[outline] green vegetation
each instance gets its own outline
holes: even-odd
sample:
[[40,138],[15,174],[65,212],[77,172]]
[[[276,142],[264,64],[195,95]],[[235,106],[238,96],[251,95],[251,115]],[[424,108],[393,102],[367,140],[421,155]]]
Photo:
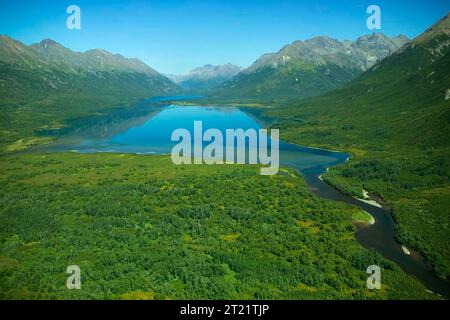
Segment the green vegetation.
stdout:
[[[433,298],[422,285],[403,273],[395,264],[384,259],[375,252],[361,247],[354,238],[355,209],[343,203],[321,200],[311,195],[302,179],[294,172],[272,176],[260,176],[258,167],[233,165],[213,166],[174,166],[168,156],[145,156],[114,154],[83,155],[70,153],[66,154],[33,154],[0,157],[0,187],[1,193],[0,224],[0,299],[56,298],[61,299],[293,299],[418,299]],[[366,289],[366,267],[375,263],[383,268],[382,290]],[[82,290],[65,289],[67,266],[73,264],[81,268]]]
[[[211,94],[216,98],[229,98],[231,97],[257,101],[272,101],[288,97],[295,98],[315,96],[334,89],[347,82],[355,78],[362,71],[354,69],[348,69],[330,64],[316,68],[314,64],[302,61],[297,61],[275,69],[270,67],[266,67],[253,73],[237,75],[231,82],[227,83]],[[331,78],[329,74],[333,75]]]
[[450,279],[450,209],[450,144],[450,101],[445,97],[450,81],[450,24],[448,16],[435,26],[406,46],[369,70],[349,85],[326,95],[267,112],[267,115],[277,119],[275,126],[280,127],[282,138],[300,144],[350,151],[353,156],[350,162],[332,169],[323,177],[331,184],[352,195],[361,196],[362,188],[378,195],[393,207],[393,214],[398,226],[397,236],[401,242],[424,253],[441,277]]

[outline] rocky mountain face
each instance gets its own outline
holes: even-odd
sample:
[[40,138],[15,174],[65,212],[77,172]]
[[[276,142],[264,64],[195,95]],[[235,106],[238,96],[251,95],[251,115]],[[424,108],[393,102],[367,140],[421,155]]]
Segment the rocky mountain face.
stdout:
[[277,53],[264,54],[248,68],[220,87],[216,94],[220,96],[238,97],[242,96],[258,98],[274,98],[307,97],[321,94],[344,85],[378,62],[391,54],[408,42],[407,38],[403,36],[390,38],[378,33],[363,36],[354,41],[340,41],[329,37],[321,36],[303,41],[297,41],[284,47]]
[[187,75],[168,75],[166,76],[189,92],[200,93],[207,91],[229,80],[244,69],[240,67],[232,64],[216,65],[208,64],[191,70]]
[[138,96],[147,97],[155,95],[169,94],[179,89],[172,81],[157,72],[138,59],[129,59],[117,54],[113,54],[101,49],[90,50],[85,52],[75,52],[50,39],[28,46],[7,36],[0,36],[0,91],[2,95],[2,103],[9,103],[23,101],[24,96],[36,99],[57,94],[73,92],[89,94],[93,93],[109,95]]

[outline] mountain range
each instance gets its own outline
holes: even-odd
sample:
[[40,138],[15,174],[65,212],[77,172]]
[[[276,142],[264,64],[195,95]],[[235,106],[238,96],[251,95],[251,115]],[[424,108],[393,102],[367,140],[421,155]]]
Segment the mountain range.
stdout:
[[243,68],[229,63],[222,65],[215,65],[207,64],[203,66],[195,68],[185,75],[167,75],[167,77],[189,92],[192,93],[199,93],[203,94],[232,78],[244,69]]
[[297,41],[284,47],[276,53],[264,54],[249,67],[219,87],[213,95],[219,97],[241,97],[263,99],[272,99],[289,97],[302,98],[318,95],[342,86],[354,79],[376,63],[394,52],[408,42],[408,38],[402,35],[390,38],[380,33],[363,36],[354,41],[341,41],[325,36],[320,36],[304,41]]
[[[23,101],[24,96],[30,96],[30,90],[42,99],[52,95],[77,91],[86,93],[93,92],[98,95],[127,96],[137,96],[148,97],[154,95],[170,94],[178,89],[176,85],[168,79],[137,59],[129,59],[117,54],[113,54],[101,49],[90,50],[85,52],[75,52],[50,39],[28,46],[18,41],[5,36],[0,36],[0,64],[2,79],[0,90],[2,97],[1,104]],[[32,99],[38,98],[34,94]]]
[[0,66],[2,73],[0,92],[3,97],[1,103],[11,104],[28,101],[26,97],[32,97],[33,103],[38,99],[45,99],[49,96],[76,91],[88,95],[93,92],[98,98],[102,96],[107,99],[131,97],[135,98],[176,93],[182,88],[186,93],[211,95],[217,97],[233,97],[267,99],[307,97],[317,95],[341,87],[402,46],[409,40],[403,36],[389,38],[381,34],[374,34],[361,37],[354,41],[340,41],[323,36],[303,41],[297,41],[282,48],[278,53],[264,54],[245,70],[233,64],[217,65],[208,64],[194,69],[184,75],[162,75],[138,59],[131,59],[100,49],[95,49],[84,52],[75,52],[50,39],[29,46],[6,36],[0,36]]

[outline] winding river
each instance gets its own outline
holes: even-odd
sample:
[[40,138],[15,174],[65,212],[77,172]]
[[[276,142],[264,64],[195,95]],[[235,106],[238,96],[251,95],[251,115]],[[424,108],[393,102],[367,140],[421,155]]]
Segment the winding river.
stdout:
[[[175,106],[164,101],[184,100],[188,97],[160,97],[140,102],[132,108],[119,110],[108,115],[80,120],[61,132],[61,136],[55,144],[45,148],[45,151],[71,151],[84,153],[103,152],[112,152],[146,154],[168,154],[175,143],[170,141],[172,130],[179,128],[192,129],[194,120],[202,120],[204,129],[216,128],[224,132],[228,128],[232,129],[241,128],[245,130],[251,128],[259,129],[264,126],[265,121],[257,116],[256,113],[233,107]],[[343,194],[318,178],[329,167],[345,162],[349,158],[349,154],[299,146],[280,141],[280,157],[281,165],[293,168],[303,175],[311,192],[320,197],[352,204],[371,214],[375,221],[374,225],[358,227],[356,238],[365,248],[373,248],[386,258],[396,263],[407,273],[422,283],[427,289],[446,297],[450,297],[450,283],[436,276],[431,267],[419,253],[411,250],[409,255],[405,253],[401,245],[395,240],[395,224],[389,210],[366,203]]]

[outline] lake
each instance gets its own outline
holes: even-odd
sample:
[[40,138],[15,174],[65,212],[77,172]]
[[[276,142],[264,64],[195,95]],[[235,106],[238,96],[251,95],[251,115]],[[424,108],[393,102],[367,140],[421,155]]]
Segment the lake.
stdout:
[[[163,107],[156,107],[148,106],[146,114],[126,115],[121,120],[114,117],[107,117],[95,123],[81,126],[74,125],[72,131],[68,131],[59,139],[57,143],[46,149],[50,151],[71,151],[83,153],[104,152],[109,152],[147,154],[170,154],[172,149],[178,143],[171,141],[171,135],[174,130],[180,128],[185,128],[193,132],[193,121],[202,121],[204,131],[211,128],[219,129],[225,137],[225,129],[261,129],[264,123],[243,109],[231,107],[219,107],[181,106],[170,105]],[[350,156],[346,153],[336,152],[299,146],[280,141],[280,157],[281,165],[293,167],[301,172],[310,174],[323,172],[326,168],[343,162]]]
[[[171,141],[171,135],[174,129],[185,128],[192,132],[194,121],[202,121],[204,130],[211,128],[219,129],[224,135],[226,129],[259,129],[268,126],[267,120],[257,116],[258,112],[233,107],[203,106],[176,106],[163,101],[186,100],[188,97],[159,97],[143,101],[128,109],[120,109],[107,115],[78,120],[72,123],[70,127],[65,129],[56,143],[43,150],[52,152],[69,151],[84,153],[104,152],[133,153],[144,155],[153,154],[169,154],[176,142]],[[383,208],[379,208],[350,197],[341,193],[318,178],[327,168],[345,162],[350,154],[300,146],[280,141],[280,164],[295,169],[303,175],[311,192],[323,198],[345,202],[359,207],[372,215],[376,222],[373,226],[359,227],[355,237],[365,248],[374,248],[385,257],[397,263],[403,270],[423,283],[428,289],[450,297],[450,284],[436,276],[430,266],[418,252],[411,250],[411,255],[406,255],[395,237],[395,223],[389,211]]]

